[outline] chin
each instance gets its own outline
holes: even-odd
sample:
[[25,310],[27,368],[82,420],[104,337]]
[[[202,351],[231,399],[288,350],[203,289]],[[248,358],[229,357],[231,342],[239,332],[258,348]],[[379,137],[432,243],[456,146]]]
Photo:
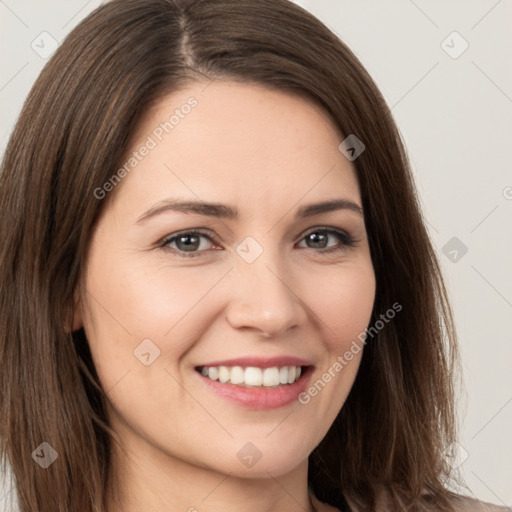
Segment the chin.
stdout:
[[277,477],[284,475],[292,471],[302,464],[306,463],[310,453],[305,448],[303,443],[294,443],[278,437],[270,443],[264,439],[242,442],[236,442],[236,447],[232,450],[225,450],[225,454],[231,452],[235,456],[229,457],[224,457],[223,465],[223,472],[227,472],[232,476],[254,479],[263,478],[268,479],[270,475]]
[[247,467],[239,461],[235,463],[229,463],[222,473],[226,473],[233,477],[245,479],[268,479],[270,476],[278,478],[291,472],[301,465],[307,463],[307,455],[303,458],[298,458],[296,454],[287,458],[281,457],[263,457],[254,463],[251,467]]

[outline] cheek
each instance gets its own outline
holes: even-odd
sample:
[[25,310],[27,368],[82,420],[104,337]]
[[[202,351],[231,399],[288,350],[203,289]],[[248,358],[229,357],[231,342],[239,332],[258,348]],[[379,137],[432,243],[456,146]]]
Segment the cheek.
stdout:
[[330,269],[320,269],[316,275],[311,275],[311,282],[317,282],[320,286],[315,287],[307,296],[319,329],[323,345],[323,356],[307,388],[299,397],[299,401],[311,416],[321,418],[320,434],[324,436],[345,402],[358,372],[363,352],[363,336],[370,320],[375,297],[376,286],[373,268],[368,258],[353,264]]
[[370,262],[362,262],[359,264],[345,267],[325,274],[322,278],[318,277],[317,283],[323,283],[322,287],[315,288],[309,295],[314,303],[312,308],[322,321],[322,326],[325,342],[330,350],[338,355],[346,350],[346,347],[364,331],[369,323],[374,302],[376,289],[374,272]]
[[[274,413],[260,422],[247,422],[245,418],[221,405],[207,402],[208,396],[188,381],[186,365],[180,363],[222,316],[223,309],[236,294],[232,285],[223,281],[232,265],[225,262],[207,266],[176,267],[162,262],[149,264],[143,258],[107,258],[103,255],[96,261],[92,260],[87,283],[93,316],[88,320],[88,336],[99,377],[110,398],[116,416],[172,454],[193,460],[206,461],[213,466],[224,464],[223,471],[229,472],[239,467],[235,454],[249,438],[264,451],[275,455],[268,457],[269,470],[282,471],[306,457],[324,436],[345,400],[357,372],[358,357],[327,381],[324,376],[336,360],[367,326],[373,305],[375,286],[373,270],[367,260],[337,265],[300,267],[287,284],[293,290],[288,299],[303,301],[307,315],[301,330],[315,342],[320,366],[311,385],[312,390],[308,403],[296,403],[293,421],[281,421],[277,430]],[[149,338],[161,349],[160,356],[147,368],[132,354],[141,341]],[[227,425],[237,424],[235,439],[226,438],[225,432],[212,417]],[[210,451],[204,452],[196,440],[206,436],[215,440]],[[200,403],[208,403],[208,415],[202,407]],[[315,387],[317,378],[325,382]],[[200,397],[198,402],[190,396]]]
[[[210,266],[207,270],[196,267],[170,267],[161,262],[155,263],[143,258],[115,258],[103,253],[101,260],[91,259],[87,280],[87,296],[90,313],[86,322],[86,329],[92,352],[96,352],[99,364],[106,360],[111,361],[112,371],[118,373],[117,367],[129,367],[134,361],[134,351],[143,340],[150,339],[161,352],[161,361],[166,358],[168,363],[174,363],[183,355],[205,327],[206,321],[202,322],[193,312],[201,307],[201,301],[229,269],[228,265]],[[189,321],[193,316],[194,322]]]

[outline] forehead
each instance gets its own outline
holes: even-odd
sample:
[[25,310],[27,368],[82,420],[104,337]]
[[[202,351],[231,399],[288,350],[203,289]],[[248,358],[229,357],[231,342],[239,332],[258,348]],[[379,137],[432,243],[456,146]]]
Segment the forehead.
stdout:
[[300,96],[254,84],[215,81],[194,83],[181,90],[168,95],[147,111],[134,134],[122,164],[128,170],[116,192],[120,200],[128,202],[131,206],[161,199],[168,195],[225,202],[240,202],[242,208],[252,202],[268,208],[294,204],[305,197],[309,200],[328,195],[343,195],[352,200],[359,199],[359,189],[354,165],[344,157],[338,148],[343,136],[329,115],[319,105]]

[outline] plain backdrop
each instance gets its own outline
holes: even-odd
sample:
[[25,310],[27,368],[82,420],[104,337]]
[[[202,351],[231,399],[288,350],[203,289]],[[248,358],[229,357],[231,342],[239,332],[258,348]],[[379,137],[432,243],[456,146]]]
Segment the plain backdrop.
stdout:
[[[464,384],[458,402],[461,436],[454,461],[474,496],[498,504],[512,505],[512,380],[510,368],[512,360],[512,256],[511,218],[512,206],[512,40],[512,1],[506,0],[295,0],[325,23],[352,49],[375,80],[391,109],[408,150],[421,200],[433,242],[438,252],[453,304],[463,360]],[[48,54],[88,13],[101,4],[100,0],[0,0],[0,150],[2,154],[25,97],[47,60]],[[6,484],[0,491],[0,511],[5,509],[13,489]]]

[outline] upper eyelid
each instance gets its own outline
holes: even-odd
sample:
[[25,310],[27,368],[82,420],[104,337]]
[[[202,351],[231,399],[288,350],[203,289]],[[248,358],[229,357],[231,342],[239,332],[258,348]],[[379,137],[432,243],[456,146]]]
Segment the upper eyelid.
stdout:
[[169,235],[167,235],[161,239],[160,243],[164,244],[182,235],[186,235],[192,233],[196,233],[211,239],[213,241],[218,240],[218,237],[211,231],[205,228],[192,228],[187,230],[181,230]]
[[[163,238],[159,243],[159,245],[165,245],[182,235],[186,235],[191,233],[195,233],[208,238],[214,243],[219,243],[219,237],[214,232],[207,228],[189,228],[191,229],[181,230],[176,232]],[[301,232],[299,241],[312,232],[324,230],[330,234],[335,234],[338,232],[355,241],[355,240],[348,230],[341,228],[332,226],[318,225],[309,228]]]

